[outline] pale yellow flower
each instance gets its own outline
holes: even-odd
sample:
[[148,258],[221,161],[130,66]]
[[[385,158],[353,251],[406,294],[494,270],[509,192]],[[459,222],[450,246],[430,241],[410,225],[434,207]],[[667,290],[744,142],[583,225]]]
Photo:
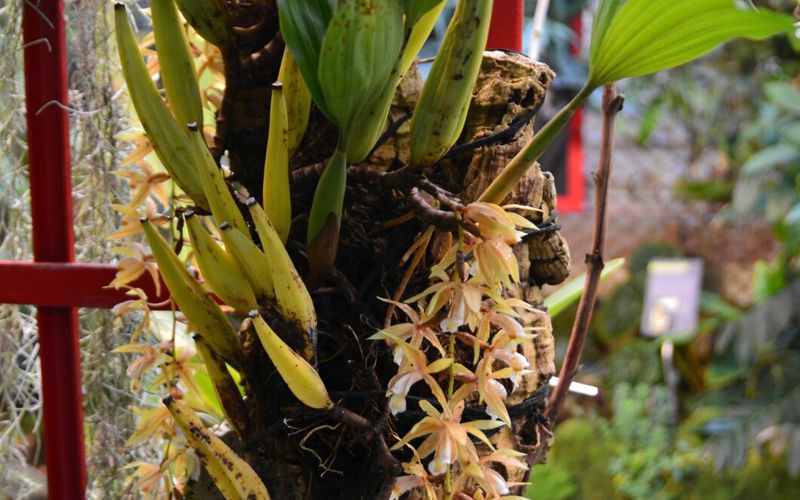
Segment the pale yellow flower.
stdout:
[[527,470],[528,466],[522,459],[526,454],[508,448],[503,448],[481,457],[477,464],[471,464],[467,466],[454,482],[454,490],[458,491],[470,489],[470,484],[477,484],[479,488],[473,496],[474,498],[503,499],[509,500],[514,499],[524,500],[524,497],[510,495],[510,488],[520,483],[509,483],[501,473],[492,466],[492,464],[500,464],[506,468],[507,473],[513,469]]
[[473,202],[465,207],[463,213],[464,219],[478,228],[482,239],[500,239],[509,244],[513,244],[519,242],[524,233],[517,230],[517,226],[529,229],[535,229],[535,225],[520,215],[508,212],[498,205],[481,202]]
[[509,378],[515,390],[522,377],[531,373],[530,367],[530,363],[525,356],[518,352],[513,348],[509,348],[510,340],[506,337],[496,337],[493,341],[490,348],[486,350],[484,355],[486,360],[490,363],[496,360],[502,362],[507,366],[508,370],[499,370],[495,375],[496,378]]
[[426,500],[437,500],[436,490],[422,464],[421,464],[418,459],[411,463],[404,463],[403,468],[407,475],[396,477],[391,489],[390,500],[397,500],[405,493],[414,489],[420,488],[425,494]]
[[164,385],[169,386],[174,385],[174,381],[176,380],[185,386],[190,394],[199,394],[200,390],[197,384],[195,376],[196,366],[192,362],[195,352],[194,348],[187,345],[180,348],[176,357],[166,357],[161,367],[161,373],[153,381],[153,385]]
[[395,339],[395,345],[399,345],[405,352],[402,363],[397,374],[389,382],[387,394],[390,398],[389,405],[392,414],[397,414],[406,410],[406,398],[412,386],[421,380],[427,384],[438,401],[442,404],[446,405],[446,398],[438,382],[433,378],[431,374],[443,371],[452,364],[452,360],[448,358],[440,358],[429,365],[425,355],[421,350],[405,342]]
[[446,353],[431,325],[421,319],[415,310],[408,305],[404,303],[388,300],[383,300],[401,309],[411,322],[392,325],[378,332],[369,338],[372,340],[383,339],[395,343],[394,348],[394,360],[396,364],[401,365],[404,357],[404,351],[398,341],[408,342],[415,347],[420,348],[422,344],[422,340],[425,339],[444,357]]
[[126,465],[121,468],[123,470],[133,468],[137,469],[127,478],[128,483],[135,480],[138,490],[143,498],[154,498],[166,496],[159,493],[161,480],[169,480],[169,473],[168,469],[157,464],[141,461],[135,461]]
[[130,242],[123,246],[112,249],[112,252],[123,256],[118,265],[118,270],[114,280],[108,285],[115,287],[122,287],[131,283],[137,279],[146,272],[149,273],[154,282],[157,294],[160,295],[160,288],[161,282],[159,279],[157,266],[154,260],[144,245],[138,242]]
[[476,366],[475,374],[471,372],[461,364],[456,365],[456,378],[461,384],[452,397],[450,401],[464,401],[477,391],[479,395],[479,403],[486,403],[486,412],[492,419],[500,421],[510,427],[511,423],[509,415],[505,405],[505,400],[508,395],[506,388],[497,380],[510,377],[514,372],[506,368],[496,371],[492,369],[492,364],[485,359],[481,359]]
[[[137,164],[154,151],[152,146],[148,139],[144,130],[140,128],[133,128],[121,132],[115,135],[114,138],[123,141],[132,142],[134,146],[134,150],[127,155],[120,163],[120,166],[125,166]],[[117,170],[112,173],[119,175]]]
[[[128,205],[133,206],[139,206],[149,196],[154,196],[161,204],[167,204],[167,195],[162,184],[171,178],[166,172],[156,172],[153,168],[151,164],[145,161],[139,161],[135,168],[127,169],[121,169],[114,171],[115,175],[126,179],[131,190],[131,198]],[[145,154],[148,152],[142,151],[137,154]]]
[[144,201],[143,210],[139,207],[130,205],[112,204],[111,207],[122,214],[121,227],[108,236],[109,240],[123,239],[143,232],[141,225],[140,220],[145,215],[153,224],[160,224],[169,220],[162,215],[158,214],[157,207],[151,196]]
[[454,332],[464,325],[468,325],[472,330],[477,326],[480,317],[483,289],[473,281],[462,282],[455,280],[449,280],[443,282],[435,283],[419,294],[408,299],[407,302],[416,302],[430,295],[425,311],[425,318],[434,318],[443,310],[447,310],[447,316],[439,323],[444,332]]
[[148,344],[140,343],[130,343],[116,348],[111,352],[116,353],[141,354],[140,356],[133,359],[127,368],[127,373],[131,380],[131,391],[139,391],[141,384],[141,379],[144,373],[158,363],[162,361],[166,347],[161,346],[157,349]]
[[473,270],[482,283],[491,288],[502,286],[510,287],[519,282],[519,269],[517,260],[511,247],[500,238],[479,241],[473,249],[474,259]]
[[423,400],[419,405],[427,415],[411,429],[407,435],[392,448],[397,449],[420,437],[427,436],[416,450],[422,460],[433,453],[433,458],[428,465],[428,469],[433,476],[445,473],[451,464],[458,463],[464,465],[470,463],[477,463],[479,459],[478,453],[469,436],[475,437],[487,445],[490,449],[495,450],[483,431],[496,428],[504,424],[500,422],[488,420],[460,422],[465,405],[464,401],[459,401],[452,409],[447,405],[443,405],[443,411],[439,411],[428,402]]
[[168,409],[162,404],[150,409],[133,408],[134,413],[138,415],[138,420],[136,428],[134,432],[125,443],[129,446],[151,439],[158,438],[165,434],[172,435],[174,431],[172,419]]

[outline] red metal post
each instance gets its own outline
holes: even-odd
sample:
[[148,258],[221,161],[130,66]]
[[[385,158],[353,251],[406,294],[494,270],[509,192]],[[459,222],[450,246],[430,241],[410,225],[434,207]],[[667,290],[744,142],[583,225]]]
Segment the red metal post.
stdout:
[[[559,193],[558,204],[560,212],[579,212],[583,210],[585,199],[585,182],[583,170],[585,161],[582,136],[584,108],[582,107],[577,110],[568,126],[568,134],[566,156],[566,171],[567,179],[566,194]],[[576,39],[570,48],[570,53],[576,57],[580,54],[582,35],[582,18],[580,12],[572,20],[570,24],[576,35]]]
[[[0,303],[15,304],[33,304],[50,307],[81,307],[110,309],[122,302],[133,298],[124,294],[125,290],[106,287],[117,274],[117,266],[108,264],[31,262],[27,261],[0,261],[0,283],[13,283],[14,286],[0,288]],[[170,297],[165,283],[160,284],[160,294],[156,294],[156,287],[150,274],[146,273],[129,285],[144,290],[150,303],[158,303],[152,309],[171,309],[169,304],[161,304]],[[69,284],[69,286],[52,286],[52,283]]]
[[487,46],[487,49],[508,49],[521,52],[522,48],[524,21],[524,0],[494,0],[492,18]]
[[[29,171],[33,225],[33,247],[35,261],[68,262],[74,260],[74,243],[71,196],[68,113],[59,104],[67,104],[67,72],[64,0],[40,0],[24,3],[23,19],[24,61],[28,139]],[[64,500],[83,499],[85,494],[86,480],[77,313],[74,308],[39,307],[37,311],[41,363],[45,445],[49,498]],[[51,282],[45,285],[56,287],[70,287],[69,283]]]

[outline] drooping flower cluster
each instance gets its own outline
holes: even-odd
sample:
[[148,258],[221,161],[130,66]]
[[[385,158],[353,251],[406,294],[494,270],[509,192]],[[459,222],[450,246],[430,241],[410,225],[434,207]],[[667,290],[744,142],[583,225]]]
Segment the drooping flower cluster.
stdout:
[[[516,388],[521,378],[530,373],[530,363],[522,353],[521,345],[534,342],[536,328],[523,326],[521,315],[537,311],[531,305],[513,296],[519,281],[519,267],[511,246],[520,241],[525,229],[536,229],[530,221],[497,205],[475,202],[465,207],[459,215],[465,228],[456,235],[442,234],[437,236],[434,246],[438,262],[431,268],[429,288],[401,303],[392,303],[408,319],[380,331],[371,338],[390,342],[399,371],[389,384],[390,409],[395,414],[408,410],[408,394],[418,382],[424,382],[433,396],[431,400],[419,399],[419,408],[426,414],[393,448],[410,447],[414,458],[403,465],[407,475],[396,479],[393,492],[395,498],[416,487],[430,499],[456,492],[475,498],[516,498],[509,495],[512,484],[506,479],[512,469],[527,469],[521,453],[509,448],[497,448],[487,436],[487,432],[512,425],[505,401]],[[487,418],[470,420],[463,418],[467,406],[482,408]]]

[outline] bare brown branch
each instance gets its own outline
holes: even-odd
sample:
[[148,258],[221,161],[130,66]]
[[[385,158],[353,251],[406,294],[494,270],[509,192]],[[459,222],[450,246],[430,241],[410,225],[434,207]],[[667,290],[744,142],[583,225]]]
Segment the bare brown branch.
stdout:
[[564,361],[559,374],[559,382],[552,395],[545,415],[555,422],[562,407],[570,386],[579,369],[580,360],[596,300],[601,274],[604,267],[603,254],[607,222],[606,218],[608,186],[612,168],[612,156],[614,141],[614,128],[616,116],[623,106],[624,96],[617,93],[616,83],[603,87],[603,102],[602,139],[598,168],[593,176],[595,183],[595,205],[594,226],[591,253],[586,255],[586,264],[587,270],[586,279]]

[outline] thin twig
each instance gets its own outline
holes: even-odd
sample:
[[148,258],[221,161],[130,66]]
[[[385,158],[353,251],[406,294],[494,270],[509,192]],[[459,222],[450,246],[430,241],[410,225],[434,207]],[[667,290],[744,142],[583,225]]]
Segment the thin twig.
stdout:
[[601,273],[604,267],[603,256],[606,228],[606,218],[608,186],[611,173],[615,117],[622,108],[625,97],[616,93],[616,84],[604,86],[603,95],[602,139],[598,169],[593,175],[595,182],[595,204],[594,227],[591,253],[586,255],[587,275],[564,361],[559,376],[559,382],[552,395],[545,415],[555,422],[562,407],[570,385],[578,371],[582,352],[596,300]]

